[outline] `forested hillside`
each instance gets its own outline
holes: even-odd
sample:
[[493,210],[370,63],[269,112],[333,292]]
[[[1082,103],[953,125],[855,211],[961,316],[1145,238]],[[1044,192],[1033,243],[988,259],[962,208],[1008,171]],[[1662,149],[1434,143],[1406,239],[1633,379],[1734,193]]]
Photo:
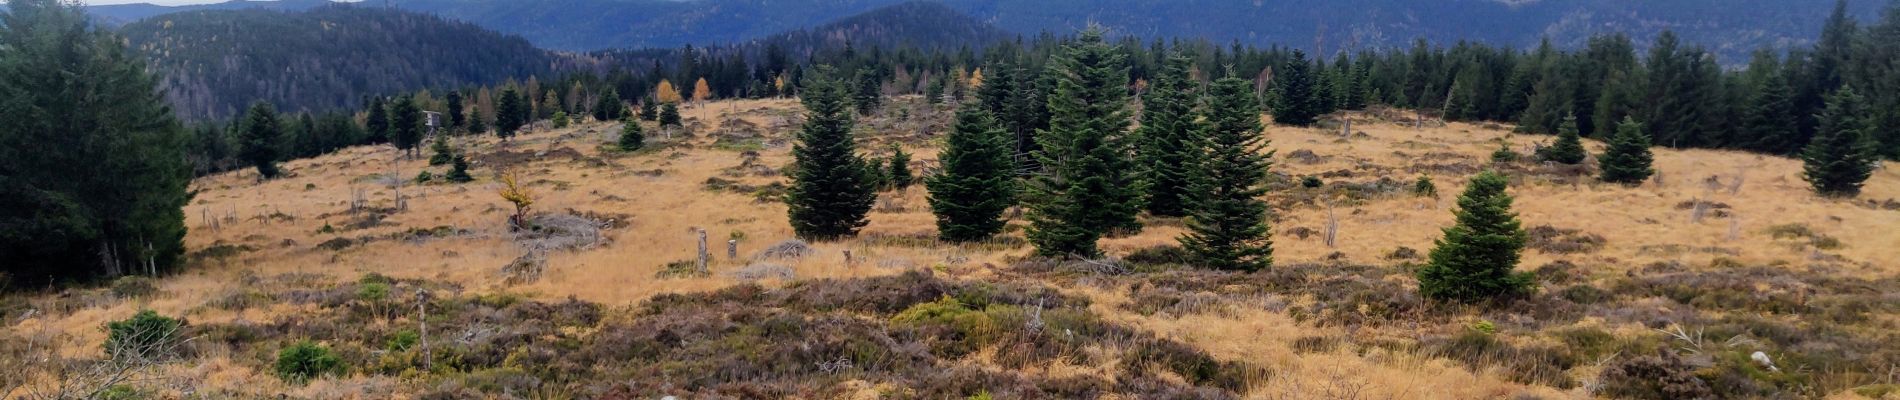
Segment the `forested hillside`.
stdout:
[[506,79],[541,75],[575,66],[576,60],[539,49],[525,40],[488,31],[476,25],[430,16],[346,5],[332,5],[299,12],[282,12],[262,9],[198,11],[166,15],[129,24],[120,29],[135,49],[150,55],[177,110],[187,119],[220,118],[235,115],[252,101],[268,101],[287,111],[330,109],[361,104],[363,96],[427,88],[498,82]]

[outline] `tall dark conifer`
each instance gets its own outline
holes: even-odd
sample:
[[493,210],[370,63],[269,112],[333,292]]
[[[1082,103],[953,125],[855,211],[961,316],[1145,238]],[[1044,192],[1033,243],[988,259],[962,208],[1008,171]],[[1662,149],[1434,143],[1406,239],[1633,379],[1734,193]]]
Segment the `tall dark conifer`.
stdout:
[[1317,118],[1322,112],[1313,75],[1310,71],[1311,66],[1302,50],[1294,50],[1291,58],[1286,61],[1278,71],[1275,80],[1276,85],[1272,96],[1274,103],[1272,109],[1275,123],[1284,125],[1307,126],[1317,122]]
[[801,100],[806,109],[806,118],[793,151],[794,159],[791,188],[786,198],[791,225],[798,236],[809,240],[829,240],[853,236],[868,222],[866,216],[876,196],[875,189],[869,180],[863,159],[856,153],[852,132],[854,123],[852,105],[846,85],[826,71],[822,71],[810,78],[801,92]]
[[241,157],[256,168],[262,179],[272,179],[282,174],[276,163],[281,159],[280,142],[283,136],[282,126],[273,108],[268,103],[258,102],[251,107],[243,124],[240,139]]
[[882,99],[882,80],[876,72],[870,69],[860,70],[855,79],[855,90],[852,100],[859,115],[870,115],[881,107]]
[[451,131],[466,126],[466,108],[460,91],[450,91],[446,96],[446,102],[448,121],[448,127]]
[[1749,101],[1740,117],[1743,133],[1752,141],[1740,146],[1754,150],[1778,154],[1791,154],[1801,148],[1804,143],[1800,143],[1798,117],[1795,112],[1791,96],[1792,89],[1784,75],[1771,72]]
[[1100,28],[1090,27],[1052,61],[1053,91],[1047,99],[1050,116],[1049,127],[1036,135],[1041,148],[1038,158],[1045,171],[1034,178],[1031,187],[1030,227],[1027,236],[1043,257],[1091,257],[1100,254],[1095,242],[1112,231],[1135,231],[1141,228],[1135,214],[1141,209],[1143,192],[1132,155],[1132,144],[1128,135],[1129,115],[1125,109],[1129,76],[1124,54],[1106,43]]
[[390,120],[387,107],[382,97],[373,97],[369,103],[365,123],[368,136],[366,141],[370,144],[376,144],[387,143],[391,141]]
[[1206,122],[1203,135],[1206,150],[1184,162],[1192,167],[1191,183],[1186,189],[1189,206],[1188,233],[1178,239],[1200,265],[1223,270],[1257,271],[1272,265],[1271,237],[1267,224],[1267,204],[1260,197],[1266,193],[1265,185],[1271,154],[1262,152],[1267,142],[1263,135],[1257,103],[1247,81],[1232,77],[1217,80],[1211,87],[1204,115]]
[[1803,151],[1804,177],[1819,196],[1851,198],[1858,195],[1864,183],[1878,166],[1879,158],[1874,142],[1868,134],[1874,128],[1868,119],[1869,113],[1864,101],[1850,86],[1828,97],[1827,105],[1820,117],[1816,135]]
[[529,111],[525,99],[513,87],[503,89],[497,102],[495,128],[498,134],[504,141],[516,135],[517,131],[523,128],[528,122],[526,118]]
[[1148,186],[1146,209],[1152,214],[1163,216],[1185,216],[1187,211],[1184,196],[1189,194],[1188,190],[1190,170],[1183,167],[1200,156],[1199,151],[1201,144],[1200,129],[1193,111],[1195,103],[1194,84],[1190,82],[1188,74],[1192,61],[1183,55],[1176,54],[1169,57],[1163,69],[1153,80],[1143,101],[1142,124],[1136,133],[1143,144],[1138,149],[1139,160]]
[[966,103],[957,111],[955,128],[948,136],[946,146],[938,157],[943,171],[926,179],[930,205],[936,218],[940,238],[947,241],[960,242],[983,240],[1001,232],[1005,224],[1002,213],[1016,202],[1012,139],[984,107]]
[[390,127],[392,135],[392,141],[396,148],[408,156],[413,156],[418,152],[423,133],[421,125],[422,115],[413,98],[408,96],[398,97],[391,108]]
[[616,90],[609,88],[605,93],[600,96],[597,103],[592,111],[593,117],[598,121],[611,121],[621,119],[626,108]]

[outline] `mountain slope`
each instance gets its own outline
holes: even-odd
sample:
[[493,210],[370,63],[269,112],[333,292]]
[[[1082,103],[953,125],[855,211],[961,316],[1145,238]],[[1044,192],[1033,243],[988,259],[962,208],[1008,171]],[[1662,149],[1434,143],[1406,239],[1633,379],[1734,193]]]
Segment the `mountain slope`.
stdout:
[[364,95],[496,81],[546,73],[572,65],[572,60],[534,47],[528,41],[437,17],[346,5],[328,5],[301,12],[283,12],[261,9],[175,13],[139,21],[121,28],[134,48],[147,53],[164,76],[171,101],[186,118],[220,118],[233,115],[254,100],[267,100],[282,110],[322,110],[355,105]]

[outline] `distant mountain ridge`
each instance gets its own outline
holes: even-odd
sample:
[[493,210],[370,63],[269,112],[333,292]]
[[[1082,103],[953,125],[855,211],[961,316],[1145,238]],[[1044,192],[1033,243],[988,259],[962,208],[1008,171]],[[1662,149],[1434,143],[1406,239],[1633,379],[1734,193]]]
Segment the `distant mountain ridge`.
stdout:
[[[1833,1],[1827,0],[1673,0],[1667,1],[1577,0],[1508,1],[1496,0],[1331,0],[1320,5],[1293,0],[1209,1],[1095,0],[939,0],[944,5],[1014,33],[1069,32],[1095,21],[1118,34],[1152,37],[1195,37],[1260,45],[1280,44],[1329,51],[1343,49],[1408,45],[1417,37],[1440,43],[1468,40],[1528,48],[1545,36],[1565,46],[1579,45],[1591,34],[1626,31],[1642,44],[1664,29],[1674,29],[1688,42],[1706,45],[1732,63],[1744,60],[1748,52],[1761,47],[1784,48],[1812,43]],[[523,36],[540,47],[561,50],[595,50],[737,43],[819,25],[906,0],[391,0],[394,7],[472,22],[490,29]],[[109,20],[135,20],[171,10],[256,7],[307,8],[324,0],[285,0],[285,4],[235,3],[172,7],[144,5],[95,6],[90,9]],[[1868,21],[1883,4],[1881,0],[1856,0],[1850,3],[1850,13]]]

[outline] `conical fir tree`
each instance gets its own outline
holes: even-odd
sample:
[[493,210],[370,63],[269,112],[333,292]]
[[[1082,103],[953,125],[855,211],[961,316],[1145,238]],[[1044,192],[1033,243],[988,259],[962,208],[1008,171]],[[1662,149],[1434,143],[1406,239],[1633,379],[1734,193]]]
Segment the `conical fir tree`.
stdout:
[[1199,126],[1193,113],[1195,99],[1194,86],[1189,80],[1188,72],[1192,61],[1184,55],[1176,54],[1169,57],[1164,68],[1154,81],[1143,101],[1142,124],[1137,132],[1142,144],[1138,150],[1144,178],[1148,185],[1146,209],[1151,214],[1162,216],[1185,216],[1187,212],[1184,196],[1188,195],[1189,169],[1183,167],[1197,158],[1200,144]]
[[1182,245],[1198,262],[1207,267],[1224,270],[1257,271],[1269,267],[1272,262],[1271,240],[1267,224],[1267,204],[1258,197],[1266,193],[1265,185],[1271,154],[1261,152],[1267,142],[1263,135],[1256,102],[1248,81],[1229,77],[1218,80],[1211,88],[1206,111],[1205,154],[1190,158],[1194,173],[1188,188],[1191,217],[1187,223],[1190,232],[1178,239]]
[[1039,254],[1046,257],[1099,256],[1096,241],[1112,230],[1136,231],[1141,227],[1135,217],[1143,203],[1141,187],[1128,133],[1129,116],[1125,108],[1129,75],[1123,54],[1106,43],[1099,28],[1091,27],[1052,61],[1053,91],[1047,99],[1050,116],[1048,128],[1035,135],[1042,148],[1037,157],[1045,171],[1032,179],[1028,238],[1037,248]]
[[1630,185],[1637,185],[1648,179],[1654,172],[1652,167],[1653,156],[1650,150],[1651,142],[1642,125],[1628,116],[1618,125],[1615,136],[1611,138],[1609,145],[1604,154],[1599,157],[1600,179],[1606,182]]
[[369,104],[365,122],[368,137],[366,141],[371,144],[378,144],[390,142],[390,120],[384,100],[380,97],[374,97]]
[[1578,164],[1583,162],[1587,156],[1586,151],[1581,142],[1576,117],[1565,117],[1559,128],[1559,134],[1555,143],[1550,147],[1539,149],[1537,156],[1540,160],[1565,164]]
[[644,132],[638,121],[633,118],[628,118],[623,121],[623,128],[617,143],[618,147],[623,151],[637,151],[644,147]]
[[445,174],[445,179],[450,182],[455,183],[464,183],[473,181],[473,177],[468,172],[469,165],[466,158],[462,155],[458,154],[452,157],[451,164],[451,170]]
[[904,151],[900,146],[893,145],[892,148],[893,153],[889,162],[887,176],[892,187],[900,191],[905,190],[914,182],[914,177],[909,167],[910,161],[910,155]]
[[1750,149],[1778,154],[1791,154],[1801,148],[1798,120],[1790,94],[1793,90],[1785,76],[1779,73],[1771,73],[1749,101],[1742,117],[1742,128],[1745,135],[1753,139],[1753,143],[1744,145]]
[[926,179],[926,188],[929,193],[929,203],[936,218],[940,239],[953,242],[966,242],[986,239],[1000,232],[1006,224],[1001,214],[1015,202],[1015,174],[1013,162],[1013,138],[1001,128],[990,112],[973,104],[966,104],[957,112],[954,130],[948,136],[946,146],[939,158],[943,171]]
[[421,111],[412,97],[406,96],[397,99],[391,108],[390,123],[393,144],[407,156],[416,156],[422,137],[421,120],[422,116]]
[[615,89],[608,89],[599,99],[593,110],[593,116],[598,121],[607,121],[620,119],[625,106],[622,103]]
[[1277,124],[1296,126],[1308,126],[1314,124],[1321,112],[1315,80],[1310,71],[1311,66],[1302,50],[1295,50],[1292,57],[1282,67],[1275,78],[1276,85],[1273,90],[1273,112],[1274,120]]
[[1421,294],[1432,299],[1469,302],[1525,293],[1532,289],[1533,280],[1530,275],[1515,272],[1527,235],[1511,209],[1512,197],[1505,192],[1509,179],[1493,171],[1486,171],[1475,176],[1458,200],[1460,209],[1455,212],[1457,224],[1444,230],[1444,234],[1430,253],[1428,263],[1417,272]]
[[878,75],[870,69],[866,69],[859,72],[855,80],[856,88],[854,95],[854,104],[859,115],[870,115],[881,107],[882,84]]
[[261,178],[267,180],[277,177],[281,172],[276,163],[280,159],[279,142],[282,137],[282,129],[276,113],[268,103],[258,102],[251,107],[243,124],[241,139],[241,158],[253,165],[259,173]]
[[521,129],[526,123],[527,105],[519,93],[513,88],[508,88],[503,90],[498,101],[495,126],[497,133],[504,141],[516,135],[517,130]]
[[660,112],[657,119],[662,128],[669,127],[679,128],[683,126],[681,117],[678,107],[676,103],[664,103],[660,108]]
[[431,148],[432,154],[429,160],[429,165],[434,166],[446,165],[452,162],[454,156],[454,152],[447,140],[447,135],[443,134],[438,134],[433,141]]
[[658,117],[658,103],[653,97],[649,96],[641,101],[639,113],[639,119],[646,121],[656,121]]
[[1826,106],[1819,118],[1819,126],[1815,136],[1803,151],[1804,177],[1818,194],[1823,196],[1850,198],[1858,195],[1864,183],[1878,166],[1879,160],[1874,143],[1869,134],[1874,128],[1867,118],[1869,112],[1862,97],[1850,87],[1846,87],[1827,98]]
[[828,71],[822,71],[810,79],[801,93],[801,100],[807,111],[807,118],[797,137],[798,142],[793,150],[795,170],[787,199],[790,222],[797,236],[810,240],[828,240],[853,236],[868,222],[866,216],[876,196],[865,169],[865,161],[856,153],[852,133],[854,123],[848,89]]

